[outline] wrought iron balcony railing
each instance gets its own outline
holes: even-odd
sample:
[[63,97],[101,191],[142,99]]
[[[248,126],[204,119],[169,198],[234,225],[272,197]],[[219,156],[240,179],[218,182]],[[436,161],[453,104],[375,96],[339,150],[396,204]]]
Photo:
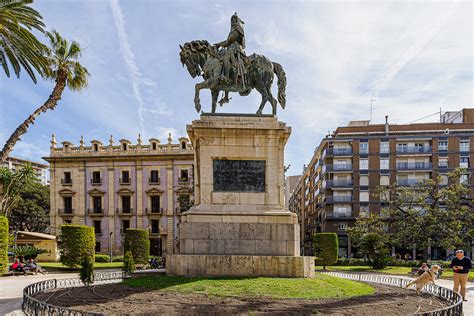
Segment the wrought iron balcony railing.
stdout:
[[432,163],[426,162],[405,163],[399,163],[401,162],[397,163],[397,170],[431,170],[432,168]]
[[411,146],[403,147],[397,146],[397,153],[403,154],[404,153],[427,153],[432,152],[432,147],[430,146]]
[[331,188],[338,187],[352,187],[353,185],[353,181],[351,180],[328,180],[327,183],[327,187]]
[[352,196],[327,196],[326,199],[326,203],[348,203],[352,202]]
[[340,156],[348,155],[352,155],[352,148],[329,148],[327,151],[327,155]]

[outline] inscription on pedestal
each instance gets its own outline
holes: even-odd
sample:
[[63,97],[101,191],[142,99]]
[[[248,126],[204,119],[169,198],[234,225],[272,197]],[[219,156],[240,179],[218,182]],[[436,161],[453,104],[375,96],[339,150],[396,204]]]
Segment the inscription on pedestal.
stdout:
[[213,160],[213,190],[216,192],[265,192],[265,160],[217,160]]

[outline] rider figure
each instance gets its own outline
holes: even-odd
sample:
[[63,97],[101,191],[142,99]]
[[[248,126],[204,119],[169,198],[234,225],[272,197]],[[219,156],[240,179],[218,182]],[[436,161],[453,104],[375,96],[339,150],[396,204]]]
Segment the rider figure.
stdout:
[[227,48],[222,59],[224,64],[223,68],[224,68],[223,80],[226,82],[230,82],[230,70],[233,65],[235,67],[234,76],[235,83],[237,83],[238,77],[240,76],[244,84],[244,78],[245,66],[241,57],[245,55],[245,37],[243,27],[244,22],[237,16],[236,12],[231,18],[231,30],[228,36],[227,40],[214,44],[218,48],[222,47]]

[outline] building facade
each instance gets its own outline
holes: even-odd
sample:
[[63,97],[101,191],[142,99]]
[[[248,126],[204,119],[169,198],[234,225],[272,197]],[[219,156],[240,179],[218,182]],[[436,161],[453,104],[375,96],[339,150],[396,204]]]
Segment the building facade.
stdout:
[[[441,185],[448,185],[447,173],[459,167],[467,168],[468,172],[462,180],[466,185],[470,186],[471,200],[474,196],[474,178],[471,162],[474,158],[474,109],[464,109],[459,112],[448,112],[440,118],[440,122],[402,125],[388,124],[388,117],[385,124],[371,124],[367,121],[351,121],[346,127],[338,127],[332,134],[324,138],[314,152],[312,159],[306,167],[298,183],[292,192],[289,201],[289,210],[298,213],[301,229],[301,243],[302,253],[312,256],[312,236],[318,232],[336,232],[339,237],[339,257],[353,257],[356,253],[346,232],[347,228],[354,224],[356,218],[370,212],[379,213],[385,201],[378,200],[372,195],[378,186],[386,186],[394,184],[401,186],[412,186],[425,179],[441,177]],[[446,250],[433,247],[424,251],[430,258],[437,259],[447,255]],[[392,249],[392,255],[406,253],[414,253],[413,249]]]
[[19,158],[10,156],[3,162],[3,166],[8,168],[13,171],[17,170],[27,163],[31,164],[37,178],[43,185],[49,185],[49,167],[48,165]]
[[116,144],[111,136],[108,146],[97,140],[92,140],[90,146],[86,146],[82,138],[78,147],[64,140],[59,148],[53,134],[49,157],[43,158],[50,163],[51,221],[51,234],[58,235],[60,225],[68,223],[86,225],[94,227],[96,236],[96,253],[113,254],[122,254],[124,234],[127,228],[139,228],[148,229],[150,234],[150,255],[162,255],[176,251],[177,232],[180,214],[189,207],[193,199],[193,177],[194,151],[188,139],[183,137],[179,138],[177,143],[172,143],[171,134],[166,144],[161,144],[157,138],[150,138],[148,144],[143,144],[139,135],[136,145],[123,138]]

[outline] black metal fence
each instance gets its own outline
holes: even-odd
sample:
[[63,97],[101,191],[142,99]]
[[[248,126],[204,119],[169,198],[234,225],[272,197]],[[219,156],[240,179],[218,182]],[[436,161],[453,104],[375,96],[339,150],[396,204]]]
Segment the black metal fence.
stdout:
[[[444,308],[438,309],[428,312],[419,313],[413,314],[419,316],[458,316],[463,315],[462,308],[463,301],[461,295],[447,288],[435,285],[430,283],[430,284],[424,287],[423,292],[431,294],[439,298],[446,300],[450,305]],[[396,287],[404,287],[413,280],[383,275],[379,275],[367,273],[357,273],[335,272],[321,272],[324,274],[337,277],[359,281],[376,283]]]
[[[73,279],[55,279],[47,280],[31,284],[24,288],[23,293],[22,311],[27,315],[55,315],[94,316],[99,314],[84,312],[71,309],[50,304],[48,302],[39,300],[34,298],[34,295],[50,290],[65,288],[71,288],[85,286],[77,277]],[[130,276],[120,271],[112,271],[110,272],[96,272],[94,278],[94,284],[103,284],[120,282],[124,279]]]

